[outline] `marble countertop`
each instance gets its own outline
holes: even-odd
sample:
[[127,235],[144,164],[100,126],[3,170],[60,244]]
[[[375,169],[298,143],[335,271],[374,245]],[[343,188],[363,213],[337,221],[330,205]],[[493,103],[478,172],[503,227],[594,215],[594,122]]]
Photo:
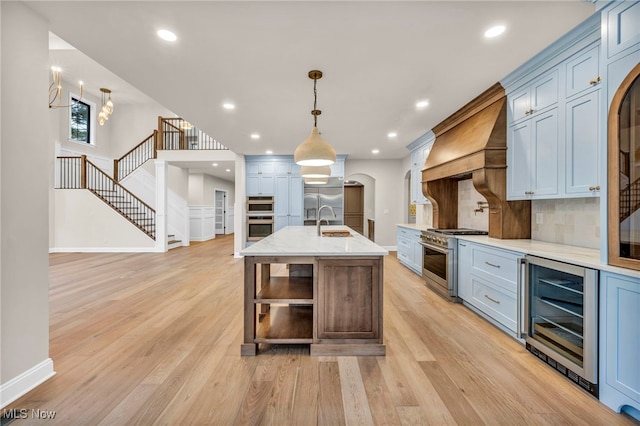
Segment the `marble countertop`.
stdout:
[[414,223],[412,224],[397,224],[398,227],[401,227],[409,229],[419,230],[421,231],[433,228],[432,226],[424,225],[419,225]]
[[525,254],[577,265],[589,268],[611,272],[631,277],[640,278],[640,271],[635,271],[606,264],[601,262],[600,255],[600,250],[563,244],[527,239],[499,239],[486,236],[455,236],[460,240],[469,241],[518,252]]
[[351,232],[351,237],[318,237],[316,226],[288,226],[276,232],[248,247],[240,251],[240,255],[247,256],[383,256],[388,254],[387,250],[376,244],[350,228],[346,226],[325,226],[320,229],[324,231],[346,230]]

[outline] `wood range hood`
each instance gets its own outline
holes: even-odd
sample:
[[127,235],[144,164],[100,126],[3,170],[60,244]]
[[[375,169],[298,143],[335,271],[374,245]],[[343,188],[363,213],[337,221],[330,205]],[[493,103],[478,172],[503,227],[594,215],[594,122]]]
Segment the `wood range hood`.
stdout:
[[434,128],[435,142],[422,170],[422,192],[432,201],[433,211],[433,227],[438,228],[458,228],[458,181],[471,178],[475,189],[484,196],[489,205],[489,237],[506,239],[531,238],[531,202],[527,200],[523,201],[506,201],[506,188],[507,149],[506,140],[506,97],[504,88],[498,82]]

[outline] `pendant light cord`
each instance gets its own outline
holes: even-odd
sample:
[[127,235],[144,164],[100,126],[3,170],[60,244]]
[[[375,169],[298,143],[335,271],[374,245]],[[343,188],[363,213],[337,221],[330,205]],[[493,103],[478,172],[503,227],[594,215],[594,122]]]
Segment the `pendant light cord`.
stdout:
[[317,127],[317,113],[316,115],[317,107],[317,90],[316,88],[317,78],[314,78],[314,106],[313,110],[314,122],[314,127]]

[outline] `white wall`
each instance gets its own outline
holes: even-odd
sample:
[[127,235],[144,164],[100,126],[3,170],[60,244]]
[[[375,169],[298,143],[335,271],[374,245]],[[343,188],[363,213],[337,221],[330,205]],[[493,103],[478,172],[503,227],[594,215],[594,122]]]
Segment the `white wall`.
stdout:
[[188,177],[188,201],[189,205],[214,206],[214,193],[215,189],[223,190],[227,190],[227,202],[229,207],[233,206],[235,199],[235,183],[230,181],[225,180],[201,173],[191,173]]
[[402,160],[351,160],[347,159],[345,163],[345,176],[360,174],[371,176],[375,181],[375,239],[377,244],[387,247],[395,247],[397,234],[396,224],[405,222],[403,215],[403,183],[405,171],[403,169]]
[[55,202],[56,227],[54,237],[55,244],[51,251],[70,252],[100,252],[155,251],[155,242],[121,215],[94,195],[88,191],[57,189],[56,193]]
[[0,406],[4,406],[53,374],[53,363],[49,356],[49,326],[48,191],[54,146],[49,143],[49,113],[46,101],[48,89],[48,24],[22,2],[0,2],[0,64],[0,119],[2,123],[0,143],[0,343]]
[[111,156],[114,158],[120,158],[126,153],[153,133],[154,130],[158,128],[158,116],[167,117],[176,117],[176,115],[161,105],[150,100],[148,104],[120,104],[117,99],[117,91],[111,94],[114,102],[114,111],[105,127],[109,125],[111,132]]
[[[69,139],[69,120],[70,108],[64,108],[50,109],[51,121],[51,135],[53,143],[60,143],[62,150],[67,149],[79,152],[88,156],[92,155],[112,158],[111,145],[111,130],[113,126],[111,118],[104,126],[100,126],[97,121],[97,114],[101,106],[101,99],[95,97],[84,92],[82,99],[95,104],[95,120],[91,124],[91,130],[94,134],[94,144],[92,145],[71,141]],[[62,105],[69,105],[69,91],[79,96],[79,86],[63,80],[62,89]]]

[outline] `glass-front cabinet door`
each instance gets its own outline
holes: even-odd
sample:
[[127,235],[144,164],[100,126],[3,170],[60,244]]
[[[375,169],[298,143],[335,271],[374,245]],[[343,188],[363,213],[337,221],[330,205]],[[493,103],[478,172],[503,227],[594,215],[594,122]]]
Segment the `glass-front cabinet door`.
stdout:
[[610,264],[628,268],[640,270],[640,63],[631,72],[624,80],[612,99],[608,121],[608,179],[609,183],[608,198],[608,251]]

